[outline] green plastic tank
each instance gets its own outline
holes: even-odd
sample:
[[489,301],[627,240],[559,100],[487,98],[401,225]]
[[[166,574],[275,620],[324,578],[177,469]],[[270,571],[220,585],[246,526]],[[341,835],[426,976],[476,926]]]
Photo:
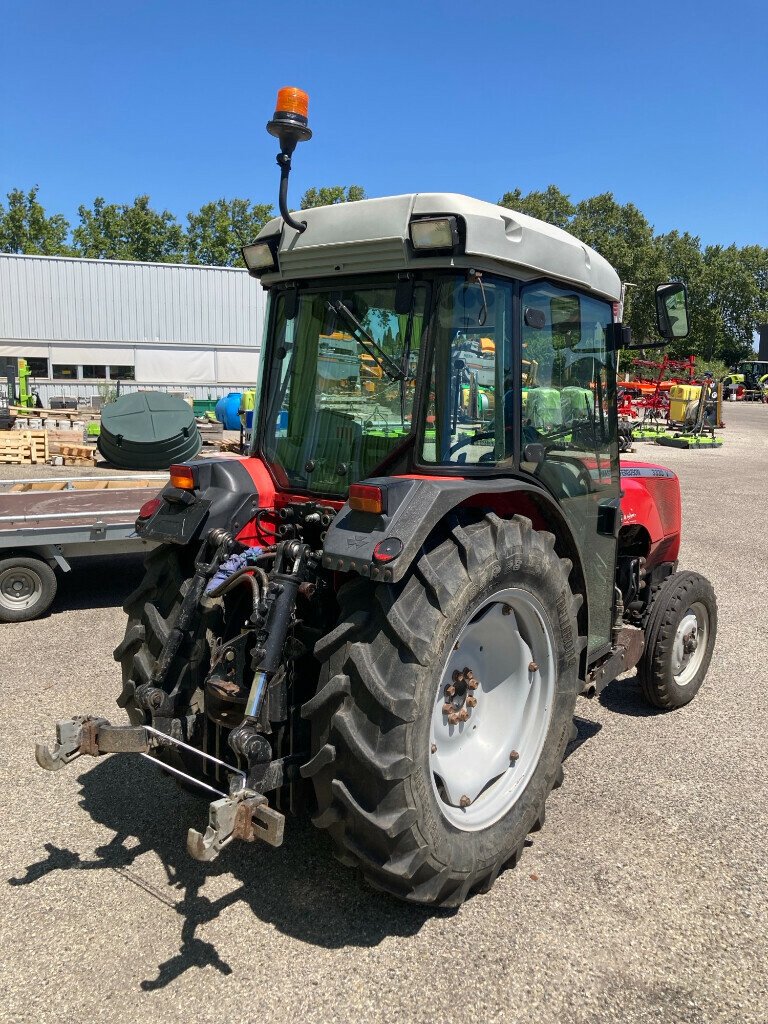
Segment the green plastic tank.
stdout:
[[194,417],[193,409],[183,399],[161,392],[136,392],[124,396],[103,408],[98,448],[105,459],[114,466],[121,468],[143,470],[168,468],[171,464],[187,461],[199,453],[202,442]]

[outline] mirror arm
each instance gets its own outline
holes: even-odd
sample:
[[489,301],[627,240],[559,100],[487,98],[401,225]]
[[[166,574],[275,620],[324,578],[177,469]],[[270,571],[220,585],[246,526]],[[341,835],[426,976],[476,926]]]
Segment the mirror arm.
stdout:
[[631,348],[631,329],[620,322],[607,324],[606,331],[606,346],[608,351],[618,351]]

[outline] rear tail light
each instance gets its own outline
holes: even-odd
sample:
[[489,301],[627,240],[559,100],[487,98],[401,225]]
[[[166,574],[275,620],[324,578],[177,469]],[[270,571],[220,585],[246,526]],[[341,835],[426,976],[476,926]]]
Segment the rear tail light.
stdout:
[[351,508],[357,511],[379,514],[385,512],[385,495],[381,488],[373,485],[354,484],[350,487],[348,500]]
[[194,490],[196,486],[196,472],[194,467],[183,465],[172,465],[170,468],[170,484],[174,487],[185,490]]
[[143,519],[148,519],[155,514],[162,504],[162,498],[156,497],[145,502],[141,507],[138,514],[138,518]]
[[389,538],[380,542],[374,547],[373,554],[373,560],[378,563],[387,563],[393,560],[401,554],[403,549],[403,542],[398,538]]

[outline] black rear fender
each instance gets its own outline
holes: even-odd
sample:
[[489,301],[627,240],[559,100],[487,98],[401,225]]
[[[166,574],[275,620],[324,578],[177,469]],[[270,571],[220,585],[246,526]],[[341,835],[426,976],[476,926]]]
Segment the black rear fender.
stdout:
[[[580,551],[563,512],[547,491],[518,480],[439,480],[381,477],[360,482],[382,489],[384,511],[380,514],[355,511],[346,502],[328,529],[324,543],[323,563],[326,568],[343,572],[354,572],[374,580],[396,582],[402,579],[423,546],[433,534],[442,533],[450,527],[450,514],[460,508],[494,511],[504,519],[518,513],[529,517],[536,529],[547,530],[554,534],[556,554],[574,563],[569,581],[574,593],[582,593],[583,601],[578,618],[580,635],[588,635],[588,611],[586,585]],[[377,559],[376,552],[388,540],[390,552],[402,546],[395,558],[387,562]]]
[[183,545],[195,541],[200,542],[213,528],[227,529],[234,537],[259,510],[259,495],[256,485],[240,459],[205,459],[191,461],[184,464],[195,469],[197,484],[194,491],[181,490],[168,483],[160,493],[162,504],[147,521],[138,520],[137,531],[143,538]]

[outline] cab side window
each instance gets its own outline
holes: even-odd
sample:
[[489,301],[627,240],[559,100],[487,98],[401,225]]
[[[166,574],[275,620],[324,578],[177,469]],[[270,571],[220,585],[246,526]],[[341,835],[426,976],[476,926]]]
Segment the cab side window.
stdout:
[[596,487],[613,476],[615,443],[613,418],[607,414],[614,379],[608,364],[613,355],[606,350],[606,328],[613,318],[609,302],[549,283],[534,283],[521,290],[522,346],[521,400],[522,408],[521,457],[523,468],[535,473],[543,452],[544,460],[557,461],[563,469],[559,476],[567,476],[563,466],[574,464],[573,456],[582,455],[582,480],[591,477]]

